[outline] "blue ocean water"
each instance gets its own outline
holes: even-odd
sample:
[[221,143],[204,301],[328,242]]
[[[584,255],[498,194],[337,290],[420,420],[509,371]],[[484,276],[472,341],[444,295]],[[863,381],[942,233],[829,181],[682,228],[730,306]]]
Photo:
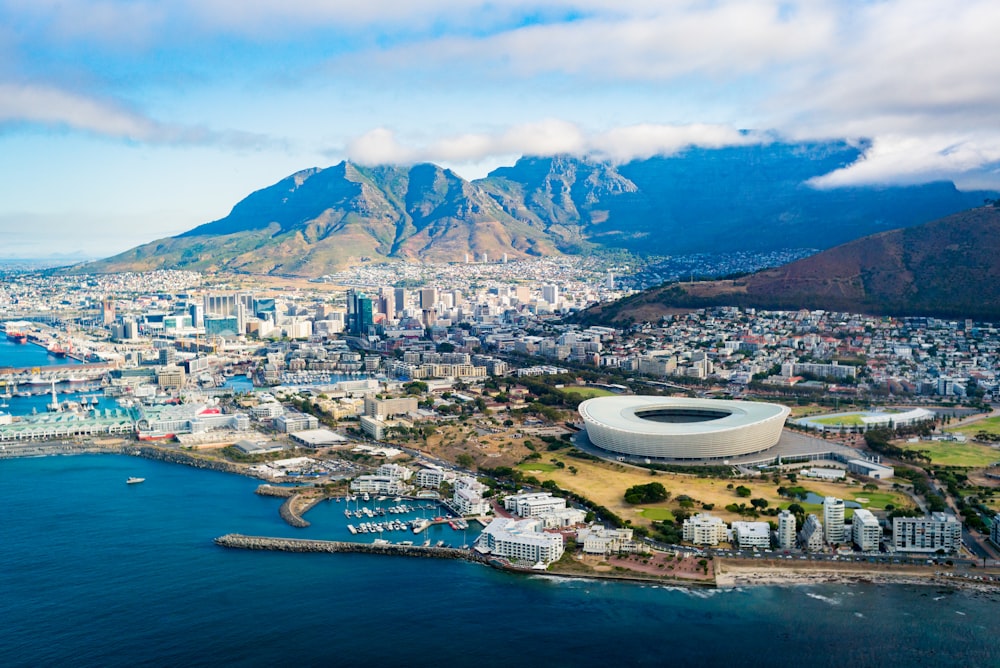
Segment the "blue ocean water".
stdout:
[[[344,523],[343,504],[326,502],[309,513],[313,527],[291,529],[278,518],[279,499],[255,496],[256,480],[125,456],[88,455],[0,461],[0,666],[72,665],[76,666],[331,665],[437,666],[444,664],[490,666],[724,665],[755,666],[995,666],[1000,664],[996,599],[979,594],[926,587],[845,585],[705,591],[506,574],[470,563],[377,556],[248,552],[216,548],[211,539],[227,532],[285,536],[338,537]],[[125,485],[131,475],[147,478],[141,485]]]

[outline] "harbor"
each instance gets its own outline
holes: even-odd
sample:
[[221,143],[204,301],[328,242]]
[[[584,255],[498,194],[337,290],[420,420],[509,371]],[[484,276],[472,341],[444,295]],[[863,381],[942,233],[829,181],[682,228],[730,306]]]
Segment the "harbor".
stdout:
[[[457,516],[444,504],[432,500],[403,497],[376,496],[363,494],[328,497],[307,494],[314,488],[306,487],[290,487],[266,484],[258,487],[256,494],[285,498],[278,514],[291,526],[300,528],[311,527],[311,531],[322,534],[324,538],[368,544],[390,544],[432,547],[468,548],[478,536],[483,525],[475,521],[473,526],[465,519]],[[308,513],[309,520],[303,517]]]

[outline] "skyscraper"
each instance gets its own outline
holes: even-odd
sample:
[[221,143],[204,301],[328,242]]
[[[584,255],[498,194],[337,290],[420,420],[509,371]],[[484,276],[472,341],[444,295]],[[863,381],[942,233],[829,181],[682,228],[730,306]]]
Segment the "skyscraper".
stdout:
[[782,510],[778,517],[777,542],[779,548],[785,550],[793,548],[796,542],[796,519],[794,515],[787,510]]
[[844,529],[845,509],[844,500],[834,497],[825,497],[823,505],[825,537],[827,544],[841,544],[845,542],[846,538]]

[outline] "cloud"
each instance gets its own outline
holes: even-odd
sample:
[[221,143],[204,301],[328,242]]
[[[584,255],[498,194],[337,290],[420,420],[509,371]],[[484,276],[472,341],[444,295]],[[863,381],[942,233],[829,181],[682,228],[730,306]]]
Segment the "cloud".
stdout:
[[90,133],[116,139],[156,144],[201,145],[211,144],[240,149],[259,147],[280,143],[262,135],[235,131],[217,131],[198,126],[160,123],[114,102],[102,100],[51,86],[0,82],[0,126],[25,124],[51,128],[63,128]]
[[621,127],[599,132],[586,132],[575,124],[563,120],[549,119],[540,122],[516,125],[493,133],[467,133],[440,138],[422,146],[404,145],[392,130],[382,127],[370,131],[348,143],[346,149],[347,158],[362,164],[410,164],[423,161],[440,162],[474,163],[501,156],[570,154],[609,160],[620,163],[639,158],[673,154],[691,146],[716,147],[772,142],[773,137],[767,133],[745,132],[727,126],[702,124],[674,125],[641,124]]
[[819,188],[830,188],[877,184],[882,185],[903,185],[945,180],[952,180],[962,189],[996,188],[1000,181],[1000,133],[989,137],[934,136],[930,137],[886,136],[876,138],[864,155],[851,165],[811,180],[809,184]]

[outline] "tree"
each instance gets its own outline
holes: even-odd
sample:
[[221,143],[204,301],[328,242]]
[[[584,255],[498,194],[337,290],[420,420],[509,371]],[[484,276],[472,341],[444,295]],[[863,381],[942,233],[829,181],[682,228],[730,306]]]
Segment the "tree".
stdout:
[[624,498],[626,502],[631,504],[650,503],[665,501],[669,498],[670,494],[661,483],[657,482],[632,486],[626,490]]
[[739,497],[747,498],[751,496],[752,492],[750,489],[745,486],[741,485],[736,487],[735,491]]
[[769,505],[767,500],[763,498],[755,498],[750,501],[751,505],[761,510],[765,509]]
[[470,454],[466,453],[460,453],[456,458],[456,463],[460,466],[464,468],[469,469],[473,467],[475,463],[474,459]]

